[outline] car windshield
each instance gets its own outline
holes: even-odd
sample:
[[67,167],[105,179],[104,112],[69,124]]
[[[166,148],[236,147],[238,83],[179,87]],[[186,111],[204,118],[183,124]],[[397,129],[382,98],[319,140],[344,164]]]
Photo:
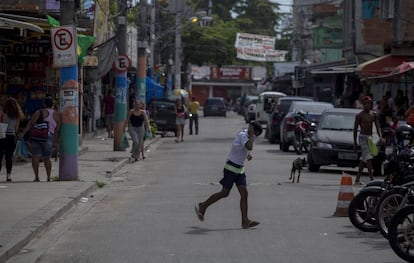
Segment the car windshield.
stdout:
[[291,107],[291,112],[296,112],[300,110],[304,111],[306,113],[322,113],[325,109],[329,108],[333,108],[333,106],[331,106],[328,104],[318,104],[309,103],[305,104],[296,104]]
[[355,118],[355,114],[333,113],[326,113],[322,118],[319,123],[319,128],[325,130],[353,130]]
[[209,105],[221,105],[224,103],[220,100],[208,100],[207,103]]

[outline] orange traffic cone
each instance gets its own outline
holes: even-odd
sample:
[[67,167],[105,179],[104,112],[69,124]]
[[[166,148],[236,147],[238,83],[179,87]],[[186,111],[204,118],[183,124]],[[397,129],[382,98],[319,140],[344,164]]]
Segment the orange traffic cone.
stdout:
[[339,191],[336,210],[334,214],[334,216],[343,217],[347,217],[348,215],[348,208],[351,201],[354,197],[354,194],[352,184],[352,177],[349,175],[343,172],[341,180],[340,193]]

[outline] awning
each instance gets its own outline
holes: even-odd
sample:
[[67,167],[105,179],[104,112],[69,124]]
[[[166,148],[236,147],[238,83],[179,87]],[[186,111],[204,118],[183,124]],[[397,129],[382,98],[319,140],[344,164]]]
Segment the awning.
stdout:
[[11,19],[3,17],[0,16],[0,28],[8,29],[19,28],[25,30],[29,30],[41,33],[44,33],[44,30],[40,27],[31,23],[21,21],[13,19]]
[[390,74],[395,68],[404,62],[409,60],[409,57],[405,56],[390,55],[386,55],[381,57],[371,60],[365,62],[359,65],[356,69],[357,74],[364,78],[383,76]]
[[343,74],[354,73],[356,69],[357,64],[353,64],[351,65],[340,66],[334,67],[330,67],[322,69],[316,69],[311,71],[311,74],[318,74],[322,75],[329,74]]
[[233,87],[253,87],[256,85],[252,82],[243,82],[245,83],[239,82],[224,82],[206,81],[192,81],[192,86],[214,86]]

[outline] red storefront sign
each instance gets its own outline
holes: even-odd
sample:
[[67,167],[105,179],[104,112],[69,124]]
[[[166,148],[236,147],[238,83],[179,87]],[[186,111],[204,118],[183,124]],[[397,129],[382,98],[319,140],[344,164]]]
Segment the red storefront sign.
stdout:
[[228,67],[211,67],[210,70],[210,79],[213,80],[251,80],[252,78],[252,71],[251,67],[239,67],[232,66]]

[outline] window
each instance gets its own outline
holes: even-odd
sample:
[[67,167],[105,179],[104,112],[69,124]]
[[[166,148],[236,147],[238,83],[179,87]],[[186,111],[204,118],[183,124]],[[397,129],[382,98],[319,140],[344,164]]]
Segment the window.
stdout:
[[394,18],[394,14],[395,0],[382,0],[381,3],[381,17],[385,19],[389,19]]

